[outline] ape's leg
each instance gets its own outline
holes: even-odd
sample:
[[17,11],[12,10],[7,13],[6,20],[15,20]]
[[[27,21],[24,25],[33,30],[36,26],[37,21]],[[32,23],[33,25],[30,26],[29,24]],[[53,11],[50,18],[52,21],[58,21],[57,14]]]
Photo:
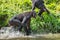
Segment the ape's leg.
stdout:
[[41,8],[38,14],[40,17],[41,15],[41,14],[45,11]]
[[43,10],[45,9],[41,8],[38,14],[39,15],[41,20],[44,19],[42,15],[42,13],[45,11]]
[[29,35],[27,27],[24,27],[24,29],[26,33],[26,35]]
[[25,26],[24,29],[26,33],[26,35],[30,35],[31,33],[31,28],[27,26]]
[[49,11],[45,6],[43,7],[44,11],[45,11],[49,14],[51,13]]
[[31,28],[29,26],[27,29],[27,34],[30,35],[31,33]]
[[10,32],[16,31],[16,26],[12,26],[10,30]]
[[15,28],[16,30],[17,31],[21,31],[22,30],[22,26],[20,21],[16,19],[15,22],[16,20],[17,24]]
[[9,22],[9,24],[13,26],[14,27],[12,27],[14,31],[18,31],[19,29],[20,27],[21,29],[21,24],[20,20],[16,19],[11,19]]
[[19,26],[18,29],[20,31],[22,31],[23,26]]
[[50,13],[47,9],[43,3],[39,5],[40,10],[38,15],[41,16],[41,14],[45,11],[49,14]]

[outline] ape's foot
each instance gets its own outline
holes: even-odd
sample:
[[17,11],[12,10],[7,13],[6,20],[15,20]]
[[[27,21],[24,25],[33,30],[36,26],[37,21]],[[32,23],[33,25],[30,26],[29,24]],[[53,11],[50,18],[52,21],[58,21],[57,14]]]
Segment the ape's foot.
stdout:
[[27,33],[26,33],[27,36],[31,34]]
[[30,31],[26,32],[27,37],[29,35],[31,35],[31,31]]
[[22,31],[22,29],[19,29],[19,31]]
[[27,36],[31,35],[31,33],[26,33]]

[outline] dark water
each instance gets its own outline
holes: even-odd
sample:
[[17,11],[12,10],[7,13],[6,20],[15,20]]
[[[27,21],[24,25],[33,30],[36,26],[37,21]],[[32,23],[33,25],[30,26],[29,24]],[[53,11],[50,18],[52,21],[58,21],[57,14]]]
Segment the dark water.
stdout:
[[10,27],[3,27],[0,31],[0,40],[60,40],[60,34],[50,34],[52,33],[48,34],[32,34],[28,36],[24,35],[24,33],[17,31],[12,30],[12,28]]

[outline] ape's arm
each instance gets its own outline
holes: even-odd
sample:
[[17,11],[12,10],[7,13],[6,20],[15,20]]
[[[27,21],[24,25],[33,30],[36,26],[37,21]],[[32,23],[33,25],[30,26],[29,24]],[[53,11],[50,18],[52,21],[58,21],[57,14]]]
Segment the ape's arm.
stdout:
[[33,3],[32,6],[32,10],[36,9],[35,8],[35,3]]
[[25,23],[25,22],[27,18],[25,17],[24,16],[22,23],[22,24]]
[[22,24],[26,23],[26,21],[31,17],[29,16],[25,16],[23,19]]
[[35,0],[32,0],[32,10],[36,9],[35,8]]

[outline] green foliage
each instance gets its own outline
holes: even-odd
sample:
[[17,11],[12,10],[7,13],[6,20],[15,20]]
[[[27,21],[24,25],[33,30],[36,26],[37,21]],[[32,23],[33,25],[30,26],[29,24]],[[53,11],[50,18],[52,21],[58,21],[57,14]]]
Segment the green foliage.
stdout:
[[[32,29],[32,31],[36,33],[37,31],[39,33],[48,32],[46,33],[50,32],[55,33],[59,31],[60,29],[60,0],[44,0],[45,4],[45,5],[48,9],[50,11],[50,15],[48,15],[45,11],[42,15],[42,17],[40,17],[37,15],[36,19],[32,18],[31,23],[31,25],[30,25]],[[6,26],[10,18],[15,15],[21,13],[25,11],[30,11],[32,8],[32,4],[31,0],[0,0],[0,27]],[[35,10],[37,13],[38,15],[38,11],[40,10],[36,9]],[[41,20],[41,18],[42,18],[42,19]]]
[[37,17],[36,20],[34,19],[31,21],[32,31],[40,33],[38,32],[42,33],[40,32],[45,32],[49,33],[49,32],[53,33],[57,33],[59,28],[60,31],[59,25],[60,26],[59,22],[60,23],[58,20],[58,18],[53,14],[47,15],[49,14],[44,13],[42,17],[44,18],[42,19],[39,18],[41,17]]
[[8,15],[9,14],[0,14],[0,27],[3,26],[7,25]]

